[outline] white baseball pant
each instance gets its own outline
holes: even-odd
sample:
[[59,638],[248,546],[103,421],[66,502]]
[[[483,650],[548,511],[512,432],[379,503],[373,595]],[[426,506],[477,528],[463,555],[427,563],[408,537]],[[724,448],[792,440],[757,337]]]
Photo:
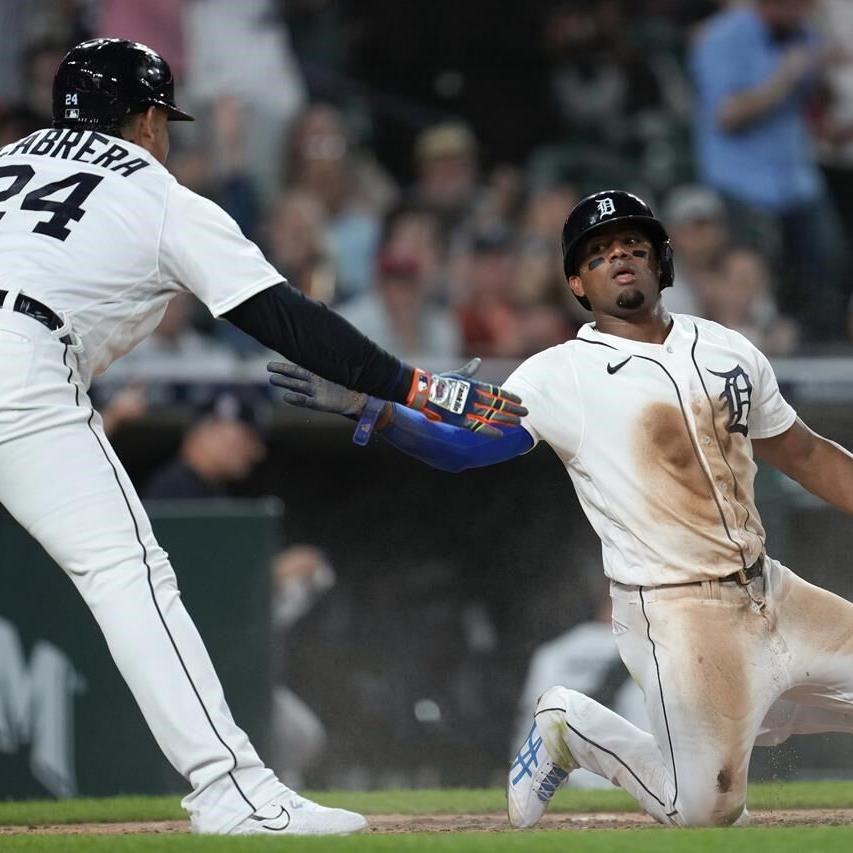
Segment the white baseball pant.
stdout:
[[765,557],[764,574],[745,586],[714,581],[652,589],[611,584],[614,631],[623,661],[643,689],[652,732],[644,732],[590,698],[566,688],[553,688],[545,693],[538,707],[565,708],[565,739],[579,764],[621,786],[657,821],[689,826],[730,824],[738,819],[745,806],[749,759],[754,745],[769,746],[783,742],[790,735],[833,731],[853,732],[853,604],[805,581],[776,561]]
[[69,575],[99,624],[114,659],[158,743],[172,765],[190,782],[193,790],[183,801],[197,832],[226,832],[283,790],[274,773],[263,765],[245,733],[235,724],[203,642],[181,601],[175,575],[165,552],[158,545],[134,487],[104,435],[101,422],[78,375],[76,348],[59,342],[64,330],[52,332],[37,321],[4,307],[0,311],[0,502]]

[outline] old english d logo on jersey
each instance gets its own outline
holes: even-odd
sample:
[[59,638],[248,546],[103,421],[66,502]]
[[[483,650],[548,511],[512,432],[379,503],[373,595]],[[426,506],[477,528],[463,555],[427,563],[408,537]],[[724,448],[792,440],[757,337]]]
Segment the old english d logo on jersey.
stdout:
[[733,369],[727,372],[719,372],[708,369],[708,372],[725,380],[725,387],[719,398],[725,400],[729,410],[729,420],[726,426],[728,433],[738,432],[745,436],[749,433],[747,423],[753,387],[748,374],[737,364]]

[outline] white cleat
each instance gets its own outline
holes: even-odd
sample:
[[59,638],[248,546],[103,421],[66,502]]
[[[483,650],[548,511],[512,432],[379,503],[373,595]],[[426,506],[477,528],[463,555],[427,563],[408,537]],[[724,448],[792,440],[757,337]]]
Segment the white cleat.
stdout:
[[361,815],[347,810],[322,806],[293,792],[289,792],[274,799],[245,819],[229,832],[234,835],[337,835],[357,832],[367,827],[367,820]]
[[544,693],[537,704],[533,726],[515,758],[509,772],[507,787],[508,816],[510,824],[516,828],[530,828],[538,822],[555,794],[566,782],[571,771],[579,766],[570,751],[565,738],[566,726],[566,709],[558,702],[559,694],[555,695],[552,688]]

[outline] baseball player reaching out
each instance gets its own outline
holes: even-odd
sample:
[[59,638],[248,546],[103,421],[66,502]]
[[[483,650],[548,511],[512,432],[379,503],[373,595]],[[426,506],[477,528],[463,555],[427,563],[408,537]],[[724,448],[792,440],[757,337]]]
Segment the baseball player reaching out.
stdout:
[[362,417],[362,434],[378,410],[373,428],[398,448],[435,466],[454,471],[498,462],[526,452],[542,439],[564,462],[586,515],[601,538],[604,569],[610,580],[614,632],[623,661],[643,690],[651,731],[646,733],[583,694],[560,686],[549,688],[536,703],[533,724],[510,769],[507,788],[509,818],[513,827],[532,827],[574,768],[583,767],[623,787],[657,821],[684,826],[729,824],[745,818],[747,771],[753,745],[776,745],[793,734],[853,730],[853,604],[802,579],[765,553],[765,534],[754,500],[755,454],[837,508],[853,514],[853,454],[809,430],[782,396],[767,358],[741,335],[710,321],[666,312],[659,294],[674,278],[668,234],[643,201],[623,191],[604,191],[582,200],[569,215],[563,230],[564,267],[569,287],[595,317],[573,340],[531,356],[507,380],[505,387],[523,396],[529,410],[520,427],[505,428],[501,440],[489,442],[387,403],[383,406],[286,365],[271,365],[273,382],[284,387],[288,402]]
[[524,409],[494,386],[427,373],[399,362],[319,303],[309,301],[287,283],[221,209],[178,184],[163,166],[169,149],[168,120],[191,120],[174,103],[172,75],[164,59],[143,45],[117,39],[99,39],[80,44],[64,57],[54,80],[53,125],[0,149],[0,501],[69,575],[94,614],[118,666],[163,752],[193,788],[183,802],[196,832],[220,834],[319,834],[354,832],[367,824],[361,815],[317,805],[283,786],[261,760],[231,715],[207,652],[179,597],[175,575],[125,471],[108,442],[87,393],[90,380],[156,328],[171,296],[190,290],[210,308],[269,347],[338,383],[429,412],[430,417],[489,435],[500,435],[491,423],[517,423]]

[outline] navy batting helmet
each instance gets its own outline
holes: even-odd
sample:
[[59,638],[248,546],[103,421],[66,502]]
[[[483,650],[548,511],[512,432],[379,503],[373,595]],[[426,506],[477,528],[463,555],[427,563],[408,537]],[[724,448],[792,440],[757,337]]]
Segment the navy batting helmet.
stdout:
[[57,71],[53,85],[53,126],[58,128],[101,129],[114,128],[126,117],[154,106],[164,108],[170,120],[191,121],[192,117],[174,104],[174,82],[171,70],[165,60],[145,45],[127,40],[99,38],[80,43],[65,55]]
[[[674,279],[673,254],[668,233],[647,204],[635,195],[621,190],[607,190],[598,192],[583,199],[572,209],[563,227],[562,236],[563,268],[567,279],[578,273],[577,250],[581,241],[600,228],[613,222],[621,222],[633,224],[651,238],[657,254],[660,268],[660,289],[671,286]],[[585,308],[590,309],[591,305],[586,297],[575,296]]]

